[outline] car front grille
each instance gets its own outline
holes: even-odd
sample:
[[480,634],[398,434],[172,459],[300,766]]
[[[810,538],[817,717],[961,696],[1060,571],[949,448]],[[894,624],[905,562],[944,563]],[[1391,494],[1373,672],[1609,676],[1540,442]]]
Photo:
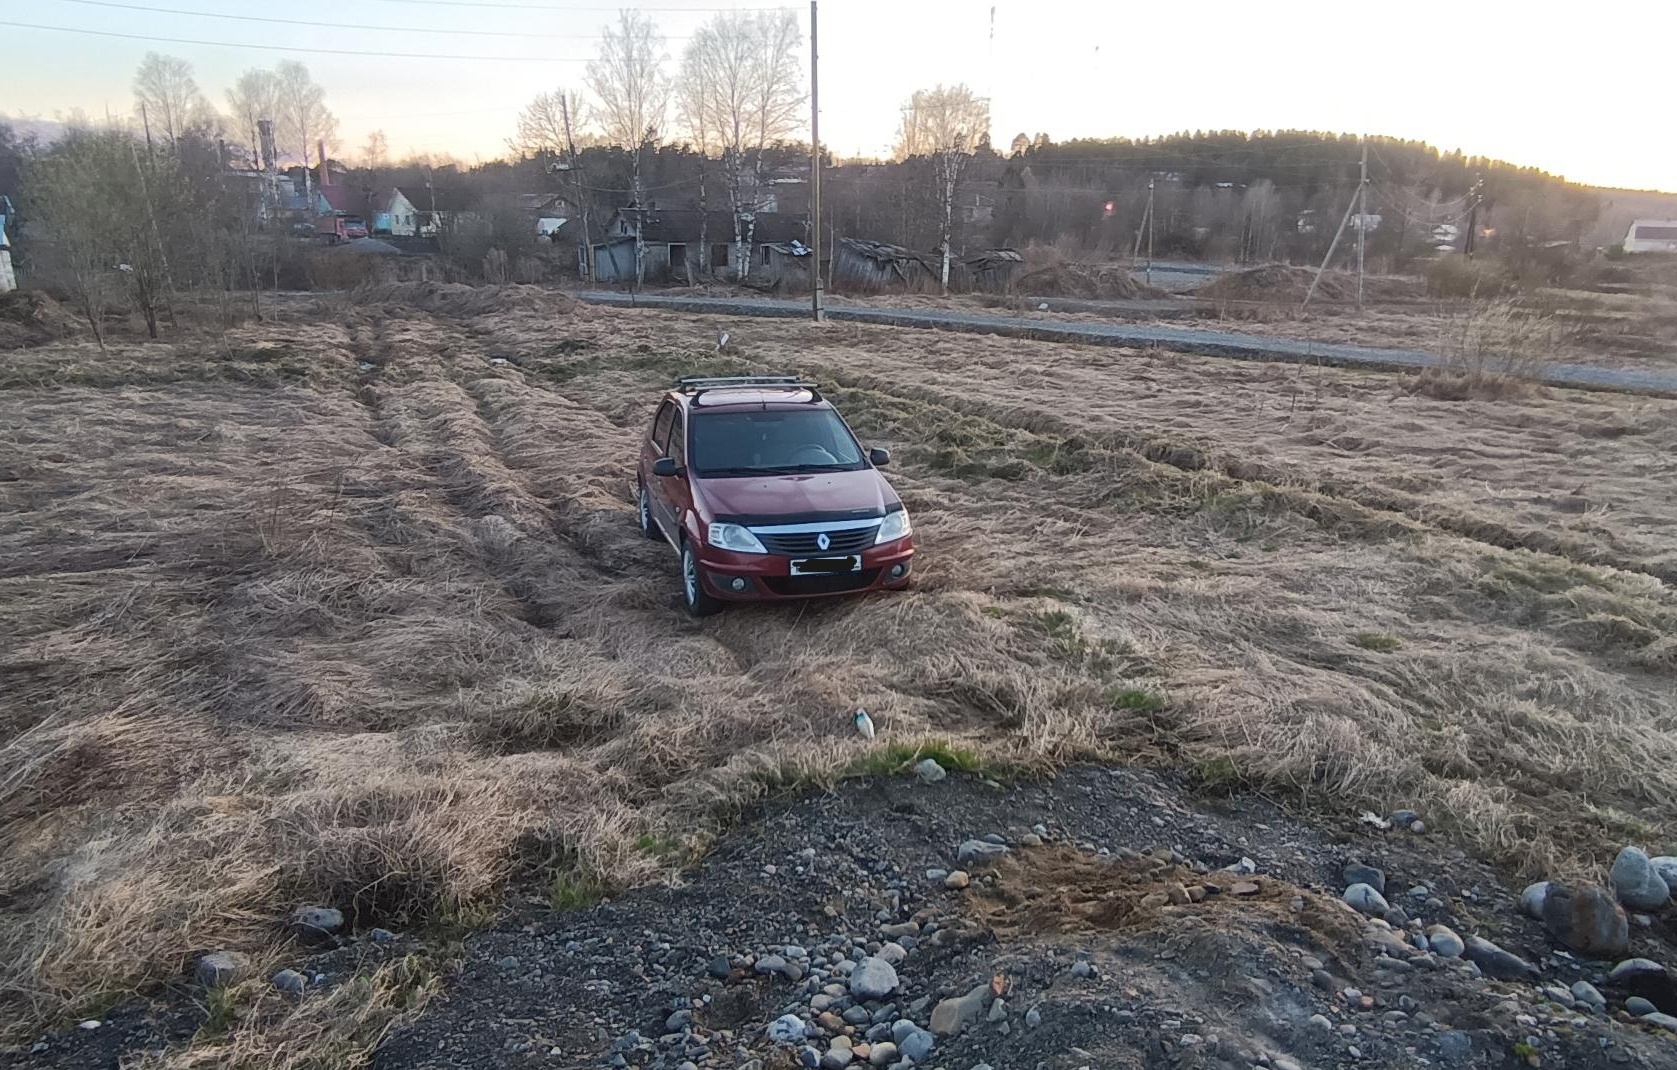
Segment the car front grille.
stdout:
[[873,525],[866,528],[840,530],[826,532],[831,544],[824,550],[818,546],[819,531],[777,534],[755,533],[769,553],[793,557],[840,556],[858,553],[873,546],[879,525]]
[[839,593],[864,589],[874,583],[881,572],[878,568],[842,573],[795,576],[768,576],[759,578],[775,594],[785,596],[806,596]]

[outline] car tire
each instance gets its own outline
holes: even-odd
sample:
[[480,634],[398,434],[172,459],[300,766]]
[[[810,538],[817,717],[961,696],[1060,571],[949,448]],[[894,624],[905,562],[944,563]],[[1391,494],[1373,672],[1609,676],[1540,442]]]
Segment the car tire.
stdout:
[[639,484],[638,488],[637,499],[638,523],[643,535],[647,538],[653,540],[662,540],[663,536],[652,516],[648,491],[644,484]]
[[705,591],[699,577],[699,568],[696,556],[690,544],[684,539],[681,546],[681,570],[684,607],[689,615],[696,617],[706,617],[718,613],[723,607],[723,603]]

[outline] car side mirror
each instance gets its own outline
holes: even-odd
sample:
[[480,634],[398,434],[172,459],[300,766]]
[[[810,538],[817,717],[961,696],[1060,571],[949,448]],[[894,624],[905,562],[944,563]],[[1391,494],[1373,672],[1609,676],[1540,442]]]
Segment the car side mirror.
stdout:
[[890,454],[889,450],[882,448],[876,447],[869,450],[869,459],[871,464],[877,467],[887,466],[890,462]]
[[654,461],[652,468],[653,475],[660,477],[673,477],[681,474],[681,467],[672,457],[661,457]]

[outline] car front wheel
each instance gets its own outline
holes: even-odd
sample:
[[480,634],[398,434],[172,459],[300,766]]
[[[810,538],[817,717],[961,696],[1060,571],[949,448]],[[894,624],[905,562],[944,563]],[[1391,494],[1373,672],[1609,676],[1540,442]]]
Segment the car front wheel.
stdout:
[[701,583],[697,558],[690,544],[683,540],[681,554],[681,567],[685,608],[692,617],[703,617],[712,615],[723,609],[723,603],[706,592]]

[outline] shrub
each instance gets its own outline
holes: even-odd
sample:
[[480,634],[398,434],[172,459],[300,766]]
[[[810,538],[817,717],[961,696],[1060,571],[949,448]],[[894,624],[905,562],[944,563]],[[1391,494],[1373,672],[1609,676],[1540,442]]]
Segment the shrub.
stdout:
[[1429,264],[1426,271],[1426,288],[1429,296],[1451,298],[1485,298],[1504,294],[1513,287],[1503,266],[1491,261],[1471,259],[1457,255],[1446,255]]

